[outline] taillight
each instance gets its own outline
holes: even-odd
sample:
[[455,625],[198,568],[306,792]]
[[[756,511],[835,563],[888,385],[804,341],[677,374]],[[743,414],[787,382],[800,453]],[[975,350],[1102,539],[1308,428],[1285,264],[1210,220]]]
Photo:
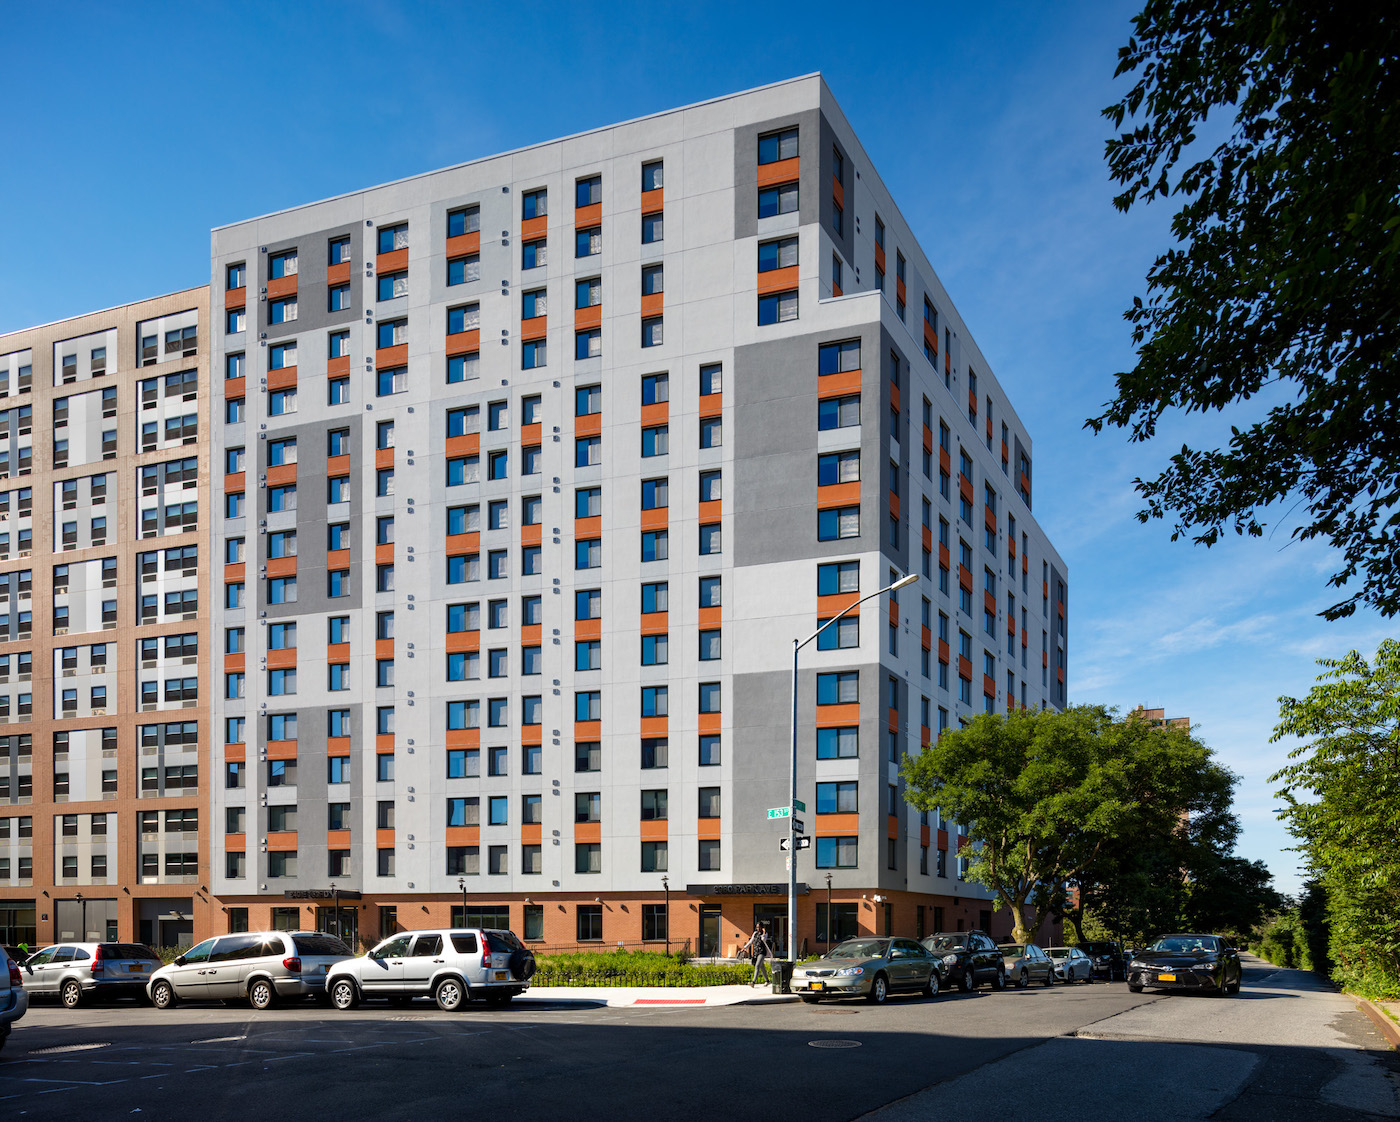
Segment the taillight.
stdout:
[[96,974],[104,972],[104,964],[102,954],[102,949],[99,945],[95,950],[91,966],[91,973]]
[[482,969],[489,969],[491,966],[491,959],[492,947],[488,938],[483,931],[482,938]]
[[21,972],[17,963],[10,959],[9,964],[9,976],[11,987],[23,988],[23,978]]
[[301,958],[294,956],[282,959],[282,965],[290,972],[297,973],[301,972],[302,967]]

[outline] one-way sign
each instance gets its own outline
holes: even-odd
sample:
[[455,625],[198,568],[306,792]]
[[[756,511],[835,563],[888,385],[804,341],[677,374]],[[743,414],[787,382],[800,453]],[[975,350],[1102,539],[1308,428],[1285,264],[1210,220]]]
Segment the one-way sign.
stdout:
[[[796,838],[798,850],[810,848],[811,844],[811,838],[804,836],[800,836]],[[780,850],[785,851],[789,850],[789,838],[780,838]]]

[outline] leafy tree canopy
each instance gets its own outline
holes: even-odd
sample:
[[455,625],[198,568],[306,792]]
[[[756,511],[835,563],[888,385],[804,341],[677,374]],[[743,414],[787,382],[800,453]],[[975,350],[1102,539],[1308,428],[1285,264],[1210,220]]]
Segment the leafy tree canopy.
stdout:
[[1386,0],[1148,0],[1119,56],[1117,75],[1135,75],[1136,85],[1104,113],[1120,133],[1106,145],[1119,210],[1175,197],[1174,245],[1157,258],[1128,312],[1138,364],[1116,377],[1117,396],[1086,426],[1128,428],[1133,442],[1150,440],[1166,411],[1219,412],[1267,391],[1271,403],[1261,420],[1241,421],[1224,449],[1181,448],[1158,477],[1135,482],[1146,503],[1138,518],[1174,518],[1173,541],[1183,535],[1209,547],[1226,532],[1263,534],[1265,507],[1291,497],[1307,510],[1294,537],[1323,540],[1340,550],[1343,562],[1327,583],[1340,589],[1360,574],[1360,587],[1321,613],[1328,618],[1348,616],[1363,602],[1390,616],[1400,610],[1400,424],[1396,424],[1400,315],[1400,19]]
[[[1069,885],[1095,885],[1112,878],[1123,854],[1134,851],[1174,855],[1179,837],[1193,829],[1210,838],[1222,831],[1226,851],[1238,828],[1227,808],[1236,777],[1214,762],[1210,749],[1185,731],[1155,728],[1142,719],[1119,720],[1102,706],[1076,706],[1063,712],[1020,710],[1005,715],[983,714],[962,729],[947,732],[916,757],[906,756],[901,770],[909,803],[922,810],[935,810],[964,826],[974,843],[968,875],[995,891],[999,905],[1012,909],[1018,941],[1026,941],[1048,914],[1064,914]],[[1181,864],[1168,867],[1167,879],[1181,881]],[[1036,910],[1033,923],[1025,924],[1026,907]]]

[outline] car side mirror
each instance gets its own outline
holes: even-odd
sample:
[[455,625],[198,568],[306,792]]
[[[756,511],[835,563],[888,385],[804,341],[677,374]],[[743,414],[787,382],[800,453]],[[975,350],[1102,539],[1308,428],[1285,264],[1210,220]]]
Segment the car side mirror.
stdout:
[[173,964],[176,965],[182,966],[186,964],[186,959],[184,955],[180,955],[173,960]]

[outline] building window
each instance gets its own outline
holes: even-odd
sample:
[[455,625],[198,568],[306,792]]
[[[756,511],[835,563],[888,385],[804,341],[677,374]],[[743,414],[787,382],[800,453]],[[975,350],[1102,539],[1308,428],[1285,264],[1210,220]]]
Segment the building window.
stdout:
[[817,535],[819,542],[858,537],[860,533],[859,520],[859,505],[818,510],[818,531]]
[[602,233],[600,226],[576,230],[576,258],[583,258],[600,254]]
[[663,425],[644,428],[642,430],[642,445],[641,454],[644,458],[664,455],[668,454],[669,448],[668,427]]
[[545,367],[547,358],[545,340],[534,340],[522,342],[522,368],[527,370]]
[[760,243],[758,247],[758,269],[759,273],[797,266],[799,262],[799,243],[797,237],[789,237]]
[[766,325],[798,319],[798,295],[796,291],[792,291],[759,296],[758,303],[758,325]]
[[846,837],[817,837],[816,842],[816,856],[815,863],[817,868],[857,868],[858,844],[858,837],[848,836]]
[[602,916],[603,908],[601,904],[577,905],[577,927],[576,934],[578,942],[595,941],[600,942],[603,938]]
[[379,275],[377,287],[377,300],[386,301],[403,297],[408,294],[408,274],[406,270]]
[[642,224],[641,239],[643,244],[649,244],[659,242],[664,239],[664,217],[662,211],[649,214],[642,215]]
[[763,218],[782,214],[798,212],[799,194],[797,182],[793,182],[760,189],[758,195],[758,217]]
[[664,329],[663,316],[643,318],[641,326],[641,344],[643,348],[661,346],[664,340]]

